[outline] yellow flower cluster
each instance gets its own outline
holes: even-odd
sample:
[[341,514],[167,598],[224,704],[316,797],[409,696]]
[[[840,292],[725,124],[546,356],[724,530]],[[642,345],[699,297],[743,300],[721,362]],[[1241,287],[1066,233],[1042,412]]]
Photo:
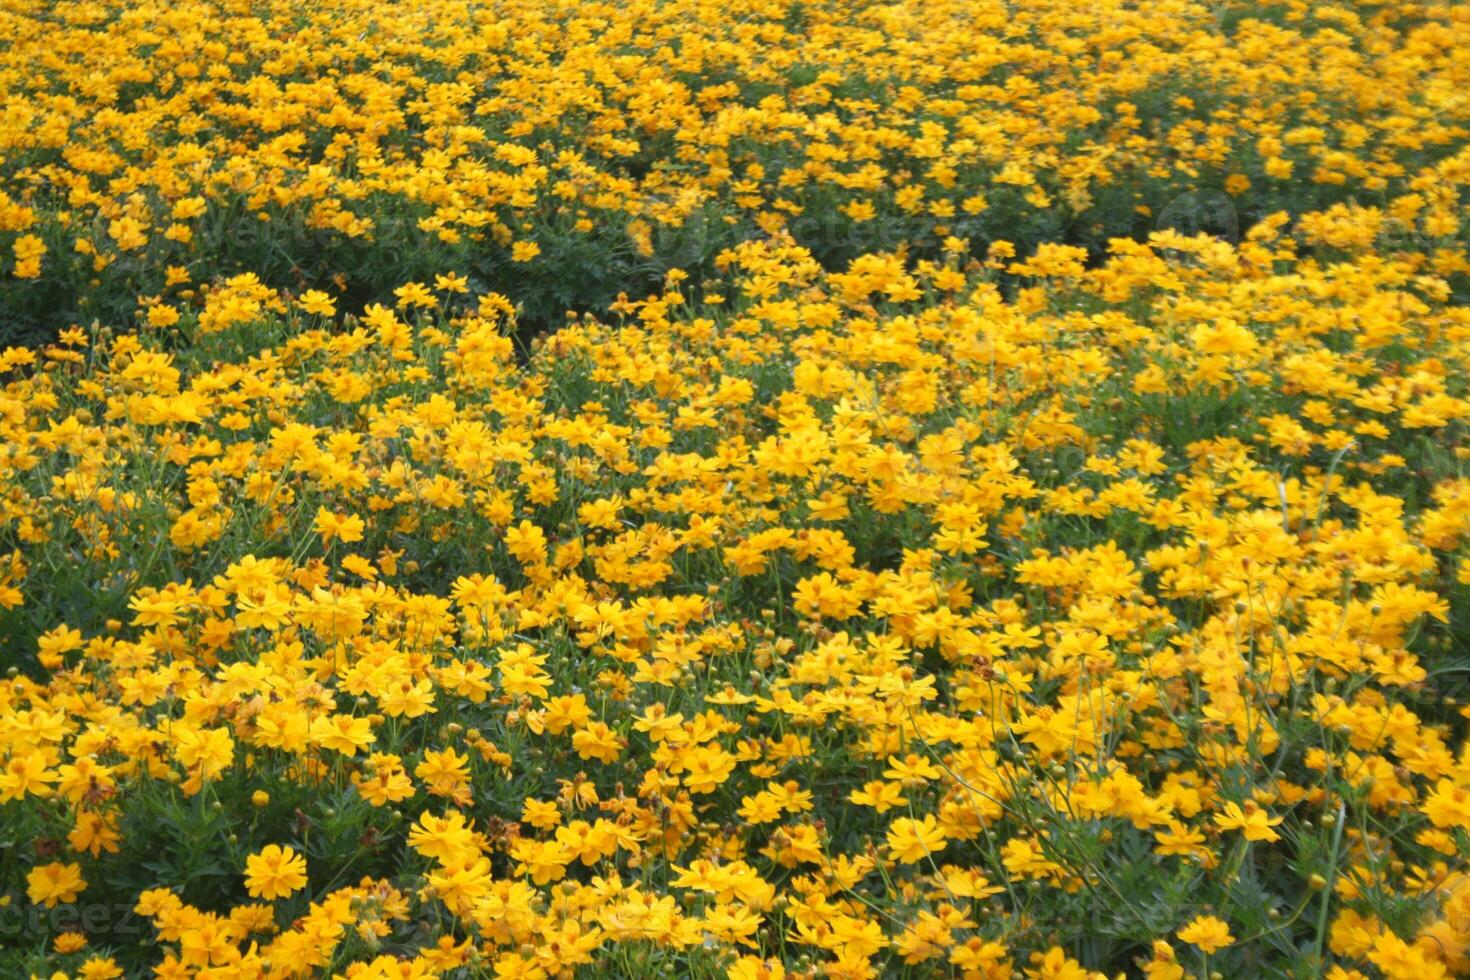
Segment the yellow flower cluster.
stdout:
[[[0,974],[67,979],[699,977],[711,980],[1285,976],[1410,980],[1470,974],[1470,471],[1470,266],[1462,247],[1470,172],[1470,18],[1461,4],[929,2],[476,2],[0,0],[0,320],[52,327],[47,342],[0,350],[0,856]],[[528,346],[515,342],[519,319],[581,308]]]
[[[1095,943],[1100,968],[1137,956],[1152,976],[1180,976],[1194,957],[1316,936],[1319,954],[1402,978],[1470,968],[1470,883],[1460,872],[1470,817],[1470,757],[1449,691],[1450,598],[1463,594],[1470,497],[1461,442],[1470,407],[1470,310],[1446,303],[1446,281],[1369,255],[1320,265],[1267,225],[1241,247],[1163,234],[1085,270],[1060,253],[960,267],[877,254],[830,274],[792,243],[747,244],[720,257],[732,294],[716,306],[691,304],[674,274],[659,296],[622,305],[617,325],[583,321],[545,338],[529,365],[517,365],[498,297],[465,302],[447,277],[338,330],[320,327],[320,296],[287,303],[268,347],[169,354],[132,336],[67,334],[45,352],[10,351],[3,424],[11,605],[78,603],[35,641],[45,681],[17,676],[0,688],[1,799],[68,855],[34,864],[26,897],[42,906],[85,900],[94,880],[137,880],[136,905],[164,946],[159,976],[290,976],[326,968],[345,976],[434,975],[463,966],[504,976],[557,976],[586,963],[636,971],[705,956],[739,976],[872,976],[886,964],[925,964],[967,976],[1081,976],[1076,943]],[[212,908],[187,842],[213,857],[262,904]],[[1007,301],[991,280],[1005,271],[1033,283]]]
[[947,0],[878,6],[849,0],[761,0],[734,10],[702,0],[639,0],[630,3],[427,0],[408,12],[370,0],[321,3],[122,0],[34,4],[16,0],[1,7],[0,249],[11,316],[125,317],[139,297],[248,270],[276,288],[322,287],[334,278],[369,300],[406,280],[456,268],[513,295],[541,319],[554,323],[567,306],[598,307],[672,265],[695,265],[750,234],[787,231],[825,261],[945,238],[1067,239],[1098,246],[1120,230],[1213,223],[1187,193],[1209,188],[1249,215],[1387,199],[1390,236],[1449,237],[1458,227],[1453,186],[1419,177],[1424,167],[1452,155],[1467,135],[1470,27],[1459,4],[1286,4],[1032,0]]

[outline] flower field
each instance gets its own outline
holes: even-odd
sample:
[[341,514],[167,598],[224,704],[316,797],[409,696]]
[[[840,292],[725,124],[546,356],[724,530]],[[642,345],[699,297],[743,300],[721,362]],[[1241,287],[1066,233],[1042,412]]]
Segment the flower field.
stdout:
[[0,976],[59,978],[957,978],[1434,978],[1470,975],[1470,13],[1461,3],[908,0],[629,1],[0,0],[0,605]]

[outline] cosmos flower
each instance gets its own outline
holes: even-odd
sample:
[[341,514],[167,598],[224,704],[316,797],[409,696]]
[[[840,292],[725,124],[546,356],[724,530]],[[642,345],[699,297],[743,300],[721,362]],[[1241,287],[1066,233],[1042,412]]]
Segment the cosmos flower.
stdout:
[[286,897],[305,887],[307,880],[307,861],[289,846],[282,846],[270,844],[248,857],[246,863],[245,885],[251,897],[269,900]]

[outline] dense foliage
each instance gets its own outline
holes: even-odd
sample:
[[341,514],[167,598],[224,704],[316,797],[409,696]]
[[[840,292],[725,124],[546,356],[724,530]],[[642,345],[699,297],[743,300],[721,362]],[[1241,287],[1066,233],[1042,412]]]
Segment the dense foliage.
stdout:
[[1470,973],[1470,312],[1463,240],[1470,169],[1470,9],[1454,4],[931,2],[632,3],[100,2],[0,2],[0,316],[19,343],[0,354],[0,738],[0,968],[7,976],[384,977],[1024,978],[1282,976],[1419,980]]
[[1460,4],[1236,4],[967,0],[882,5],[856,0],[758,0],[735,9],[707,0],[420,2],[254,0],[65,2],[9,0],[0,4],[0,252],[13,248],[16,276],[0,282],[0,312],[14,335],[49,329],[63,314],[127,325],[139,300],[250,272],[274,289],[325,288],[361,307],[406,282],[454,270],[520,304],[523,322],[558,325],[567,307],[602,312],[622,292],[644,297],[672,266],[703,276],[723,247],[784,229],[831,269],[866,253],[901,248],[936,259],[951,233],[973,241],[1063,242],[1101,251],[1108,239],[1162,226],[1231,233],[1283,208],[1297,214],[1343,202],[1389,206],[1396,233],[1447,239],[1458,233],[1454,186],[1425,175],[1463,147],[1470,79],[1466,12]]

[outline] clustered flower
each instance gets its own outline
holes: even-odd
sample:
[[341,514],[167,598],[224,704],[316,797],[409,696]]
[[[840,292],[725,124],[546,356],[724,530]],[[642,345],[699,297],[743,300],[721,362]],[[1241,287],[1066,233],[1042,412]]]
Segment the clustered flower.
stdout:
[[[0,302],[72,291],[106,319],[0,352],[0,643],[19,660],[0,686],[0,906],[37,924],[0,972],[86,978],[727,976],[731,980],[950,976],[972,980],[1289,975],[1412,980],[1470,974],[1470,748],[1463,667],[1470,594],[1470,326],[1463,228],[1470,20],[1454,5],[1279,5],[1274,19],[1192,4],[760,3],[738,10],[682,2],[605,4],[108,3],[1,11],[0,240],[11,248]],[[566,243],[613,228],[652,279],[518,350],[515,284],[579,278]],[[1277,181],[1236,241],[1154,226],[1149,194],[1209,177],[1235,196]],[[899,214],[900,241],[824,252],[803,217],[861,225]],[[681,258],[674,233],[699,214],[728,229]],[[258,222],[297,278],[230,239]],[[1074,218],[1102,229],[1079,245],[1060,241]],[[499,250],[511,271],[494,281],[476,258]]]

